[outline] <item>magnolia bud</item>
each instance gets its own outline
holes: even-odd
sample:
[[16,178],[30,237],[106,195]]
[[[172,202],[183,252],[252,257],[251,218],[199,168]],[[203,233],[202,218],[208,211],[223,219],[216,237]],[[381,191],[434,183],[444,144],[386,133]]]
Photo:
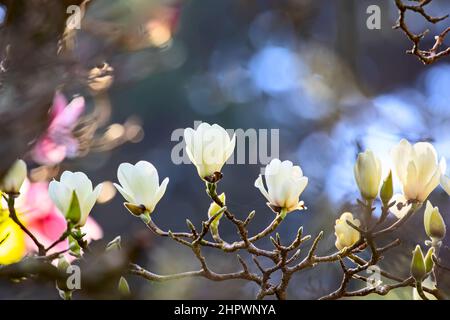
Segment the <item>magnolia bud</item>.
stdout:
[[426,271],[427,274],[431,272],[434,266],[433,257],[433,256],[435,249],[434,247],[431,247],[428,251],[424,259]]
[[[208,217],[211,218],[215,215],[222,209],[219,205],[214,202],[212,202],[209,208],[208,213]],[[221,217],[222,219],[223,213],[220,213],[213,221],[210,226],[212,233],[214,234],[218,232],[218,228]],[[226,198],[225,193],[222,193],[219,197],[219,198],[224,206],[225,204]]]
[[384,181],[381,188],[380,193],[380,197],[384,206],[387,206],[392,198],[393,196],[393,188],[392,171],[390,171],[388,176],[387,177]]
[[418,244],[413,252],[413,256],[411,264],[411,274],[416,281],[422,281],[426,275],[427,273],[424,259],[422,251],[419,245]]
[[346,247],[350,247],[357,242],[360,238],[360,233],[347,223],[347,221],[352,222],[355,226],[359,227],[361,223],[358,219],[354,219],[352,213],[348,212],[344,212],[340,218],[336,220],[335,227],[335,234],[336,238],[335,245],[338,250],[342,250]]
[[378,194],[381,177],[382,170],[380,161],[374,154],[370,149],[362,153],[359,153],[356,163],[354,167],[354,175],[359,189],[363,198],[368,199],[374,199]]
[[18,194],[21,186],[26,178],[27,174],[27,168],[26,164],[23,160],[19,159],[20,160],[16,160],[4,176],[0,183],[0,190],[6,193]]
[[118,284],[118,289],[119,293],[123,296],[127,296],[130,295],[130,289],[127,280],[123,277],[121,277]]
[[424,225],[426,233],[430,238],[437,240],[442,240],[445,236],[446,232],[446,228],[445,223],[439,211],[439,207],[433,207],[429,200],[427,203],[424,215]]

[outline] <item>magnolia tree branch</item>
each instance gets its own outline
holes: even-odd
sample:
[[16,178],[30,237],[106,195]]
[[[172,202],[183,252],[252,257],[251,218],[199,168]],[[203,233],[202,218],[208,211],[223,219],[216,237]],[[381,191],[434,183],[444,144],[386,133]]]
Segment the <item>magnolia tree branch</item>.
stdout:
[[15,202],[15,195],[11,194],[9,194],[7,198],[8,208],[9,212],[9,216],[31,239],[37,247],[38,249],[38,254],[41,256],[45,255],[46,251],[44,245],[40,243],[37,239],[25,226],[20,220],[17,216],[16,211],[14,206]]
[[[324,300],[329,300],[338,299],[344,297],[364,296],[374,293],[381,295],[387,295],[391,290],[403,287],[416,287],[422,298],[423,291],[432,294],[438,299],[443,299],[443,296],[438,289],[434,289],[423,287],[421,283],[417,282],[411,277],[403,279],[392,274],[384,270],[380,269],[380,274],[386,278],[398,282],[395,284],[390,285],[376,284],[372,284],[363,289],[355,291],[347,291],[348,285],[352,279],[364,280],[368,283],[367,279],[359,275],[360,272],[368,270],[369,267],[377,265],[378,262],[383,259],[383,253],[399,245],[400,241],[399,238],[382,247],[377,247],[375,241],[375,237],[379,237],[388,233],[392,233],[399,228],[410,219],[413,214],[420,208],[420,204],[413,203],[412,208],[400,219],[391,225],[379,231],[366,227],[366,231],[354,226],[351,222],[347,221],[349,225],[360,231],[362,237],[370,250],[371,258],[367,261],[352,253],[347,256],[356,266],[350,269],[346,267],[342,259],[339,260],[342,269],[344,274],[340,287],[335,291],[321,298]],[[373,210],[370,203],[362,204],[366,213],[370,213],[370,218]],[[380,220],[384,219],[382,214],[374,226],[381,225]],[[386,209],[382,208],[383,213]],[[369,225],[370,221],[366,224]]]
[[448,14],[442,16],[436,17],[429,15],[424,8],[433,1],[431,0],[421,0],[415,5],[410,5],[406,4],[401,0],[394,0],[399,12],[399,17],[396,24],[393,28],[402,30],[407,37],[413,44],[412,49],[408,50],[406,53],[414,55],[425,64],[431,64],[444,57],[450,55],[450,47],[441,48],[447,35],[450,31],[450,27],[448,27],[439,34],[434,37],[435,41],[434,45],[429,50],[420,49],[420,43],[429,31],[428,29],[418,34],[412,32],[405,21],[407,12],[410,12],[421,15],[425,20],[433,24],[436,24],[448,18]]
[[[289,285],[293,275],[307,269],[312,268],[321,263],[330,263],[339,262],[344,274],[339,289],[320,299],[336,299],[347,297],[365,296],[373,293],[381,295],[385,295],[392,290],[403,287],[413,287],[417,285],[412,277],[404,279],[380,268],[380,275],[396,283],[390,284],[376,284],[354,291],[347,291],[348,284],[355,279],[369,283],[368,279],[359,274],[378,264],[386,252],[400,245],[400,240],[396,239],[382,246],[378,246],[375,240],[394,232],[406,223],[420,207],[420,203],[413,203],[411,210],[402,218],[387,226],[383,225],[390,207],[396,202],[381,207],[382,215],[374,222],[372,204],[360,202],[362,206],[366,220],[365,226],[360,228],[349,221],[346,222],[361,233],[361,238],[350,247],[326,256],[321,256],[316,254],[324,232],[319,233],[312,242],[304,258],[299,261],[302,250],[301,245],[312,239],[310,235],[303,236],[303,227],[299,228],[295,239],[287,245],[282,244],[281,238],[277,232],[274,237],[270,236],[284,220],[279,213],[268,226],[254,236],[249,236],[247,226],[254,216],[254,211],[245,220],[241,220],[227,208],[217,195],[217,184],[207,183],[207,193],[211,200],[221,208],[219,212],[202,223],[202,227],[200,231],[187,219],[187,224],[190,232],[180,232],[164,231],[159,228],[151,218],[146,223],[147,227],[157,235],[170,238],[190,248],[201,266],[198,270],[166,275],[160,275],[147,270],[135,264],[130,264],[129,273],[152,281],[161,282],[191,277],[201,277],[214,281],[224,281],[234,279],[253,282],[260,287],[256,299],[262,299],[268,296],[274,296],[280,299],[286,299]],[[208,247],[217,249],[226,253],[233,252],[246,252],[251,258],[258,272],[252,272],[247,264],[238,253],[237,258],[243,270],[227,273],[217,273],[211,270],[201,252],[201,247]],[[212,222],[222,213],[235,227],[241,240],[231,243],[217,236],[211,241],[205,239],[210,229]],[[268,237],[273,245],[273,250],[265,250],[258,247],[254,242]],[[423,287],[419,290],[432,294],[439,299],[444,298],[438,289]],[[368,249],[371,256],[368,262],[356,255]],[[258,257],[263,257],[272,261],[272,266],[264,268]],[[281,272],[281,279],[277,282],[272,282],[272,275],[277,271]],[[344,259],[351,261],[355,266],[351,268],[345,266]]]
[[[262,299],[268,296],[274,296],[279,299],[286,299],[289,285],[294,275],[319,264],[338,262],[343,272],[340,286],[334,291],[320,298],[326,300],[363,296],[371,294],[386,295],[392,290],[403,287],[416,287],[418,293],[423,299],[427,298],[426,293],[433,295],[438,299],[444,299],[443,294],[436,288],[429,288],[409,277],[405,279],[380,268],[380,275],[394,283],[390,284],[370,283],[370,279],[360,274],[384,259],[384,253],[400,245],[400,240],[396,239],[381,246],[377,243],[386,235],[393,233],[406,223],[422,205],[418,203],[412,203],[411,209],[400,219],[384,227],[387,210],[396,203],[381,206],[381,214],[377,220],[373,218],[375,209],[370,201],[365,202],[357,201],[361,206],[364,223],[361,227],[347,220],[347,224],[360,234],[360,239],[352,245],[334,253],[324,256],[318,255],[317,251],[323,236],[323,230],[313,238],[309,235],[304,235],[303,227],[299,227],[295,238],[287,244],[283,243],[279,234],[272,235],[284,219],[282,213],[278,213],[270,224],[257,234],[250,236],[247,228],[256,213],[252,212],[243,221],[229,210],[217,195],[217,184],[207,183],[207,194],[221,209],[207,220],[202,222],[201,228],[196,228],[192,222],[187,220],[188,232],[163,231],[152,219],[143,219],[150,230],[158,236],[167,237],[191,249],[200,266],[197,270],[165,275],[159,275],[127,260],[123,260],[124,268],[122,272],[141,277],[150,281],[161,282],[185,278],[200,277],[215,281],[239,280],[255,283],[259,288],[256,298]],[[87,243],[72,227],[71,223],[67,223],[67,230],[52,244],[45,248],[17,217],[14,205],[14,195],[8,195],[6,199],[11,217],[34,242],[39,249],[38,256],[31,256],[18,263],[0,268],[0,278],[41,278],[59,281],[62,273],[49,263],[61,257],[67,250],[49,254],[49,250],[70,236],[86,254],[91,252]],[[219,273],[212,270],[202,252],[203,247],[216,249],[226,253],[236,252],[236,258],[241,266],[240,270],[227,273]],[[206,239],[213,223],[222,214],[235,228],[241,240],[230,243],[211,231],[213,240]],[[273,250],[261,249],[255,242],[263,239],[269,239],[273,246]],[[366,287],[353,291],[347,289],[353,280],[366,283]],[[256,267],[254,272],[239,253],[244,253],[250,257]],[[449,271],[448,267],[441,264],[437,256],[433,256],[434,265],[444,271]],[[260,262],[259,257],[270,260],[272,264],[266,267]],[[300,259],[305,243],[311,243],[304,257]],[[359,254],[367,251],[371,257],[367,260],[361,258]],[[272,276],[277,272],[282,273],[278,281],[274,281]],[[346,266],[346,261],[353,263],[352,267]]]

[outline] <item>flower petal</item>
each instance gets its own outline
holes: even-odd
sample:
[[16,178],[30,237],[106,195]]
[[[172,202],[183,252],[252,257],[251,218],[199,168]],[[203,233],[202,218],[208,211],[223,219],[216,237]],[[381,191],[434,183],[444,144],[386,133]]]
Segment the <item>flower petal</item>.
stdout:
[[126,201],[131,203],[138,204],[135,201],[134,197],[129,194],[118,184],[114,183],[114,185],[116,188]]
[[263,182],[262,175],[258,175],[260,176],[255,180],[254,186],[260,190],[260,191],[266,199],[270,202],[272,202],[269,195],[264,186]]
[[49,188],[48,190],[50,198],[63,215],[65,215],[69,207],[71,199],[72,193],[72,191],[65,185],[60,182],[54,180],[49,183]]
[[169,182],[169,178],[165,178],[157,190],[155,194],[151,205],[150,211],[153,212],[156,206],[159,202],[165,193],[167,186]]
[[102,189],[102,184],[99,184],[93,191],[85,200],[85,201],[81,203],[82,216],[78,224],[80,226],[84,226],[91,211],[95,204],[97,199],[99,196]]

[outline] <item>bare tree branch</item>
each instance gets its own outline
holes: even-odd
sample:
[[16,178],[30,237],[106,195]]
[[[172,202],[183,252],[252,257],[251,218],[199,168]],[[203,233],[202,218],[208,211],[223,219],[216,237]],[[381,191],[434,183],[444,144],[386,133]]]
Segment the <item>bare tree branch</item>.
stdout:
[[402,30],[410,41],[414,44],[412,48],[406,53],[414,55],[425,64],[430,64],[446,56],[450,55],[450,47],[448,47],[441,49],[445,38],[450,30],[450,26],[434,37],[435,42],[431,49],[425,50],[420,48],[420,43],[429,31],[429,29],[417,34],[411,31],[405,21],[407,11],[421,15],[427,22],[434,24],[438,23],[448,18],[448,14],[442,16],[436,17],[430,15],[425,11],[425,7],[433,1],[431,0],[419,0],[417,5],[407,5],[401,0],[394,0],[399,12],[399,17],[396,24],[393,28]]

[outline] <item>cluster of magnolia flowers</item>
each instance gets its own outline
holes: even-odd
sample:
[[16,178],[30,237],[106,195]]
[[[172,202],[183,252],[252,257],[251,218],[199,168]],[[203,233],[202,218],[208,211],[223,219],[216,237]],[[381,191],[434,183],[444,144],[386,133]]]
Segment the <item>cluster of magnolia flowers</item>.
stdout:
[[[370,150],[359,154],[354,169],[354,175],[362,197],[370,209],[374,200],[379,197],[384,207],[389,209],[398,219],[404,219],[413,214],[427,201],[423,220],[425,232],[430,239],[424,243],[430,247],[424,256],[421,246],[417,245],[414,251],[411,266],[411,274],[417,282],[416,286],[421,286],[422,282],[431,288],[436,285],[431,275],[433,268],[433,254],[438,251],[446,234],[446,226],[438,207],[434,207],[427,199],[433,190],[440,184],[445,191],[450,195],[450,179],[445,175],[446,167],[446,161],[442,157],[439,162],[437,153],[432,144],[425,142],[419,142],[412,145],[405,138],[391,150],[393,168],[389,168],[389,173],[382,183],[382,168],[380,159]],[[354,226],[359,227],[362,223],[353,217],[352,213],[346,211],[336,222],[335,229],[336,241],[335,245],[340,250],[344,250],[359,241],[361,234]],[[392,171],[396,176],[401,185],[402,193],[394,194]],[[414,289],[414,299],[420,299],[416,289]],[[434,299],[432,295],[426,294],[428,299]]]
[[[13,215],[17,215],[18,221],[24,225],[44,247],[48,248],[47,253],[67,252],[71,245],[69,239],[59,239],[67,230],[69,220],[61,212],[68,212],[63,207],[65,203],[63,194],[58,190],[58,201],[54,196],[50,197],[50,192],[55,193],[55,182],[50,183],[53,187],[49,188],[48,182],[32,182],[27,179],[27,167],[24,161],[18,159],[6,174],[0,184],[0,188],[3,201],[0,201],[0,264],[9,264],[19,261],[24,255],[37,251],[36,243],[31,240],[17,223],[11,219],[11,214],[8,209],[8,202],[13,199],[15,211]],[[72,225],[75,229],[79,229],[87,242],[100,239],[103,235],[102,229],[94,219],[88,216],[98,194],[100,188],[99,186],[90,200],[82,199],[83,208],[80,207],[80,219]],[[86,188],[80,186],[86,182],[86,186],[90,183],[88,178],[82,173],[74,174],[66,171],[61,178],[62,182],[72,185],[74,191],[82,196],[90,191]],[[65,257],[69,260],[74,258],[67,253]],[[76,187],[76,179],[81,180]]]
[[[382,167],[380,159],[370,150],[359,154],[354,169],[354,176],[363,200],[371,206],[374,200],[379,197],[382,203],[399,219],[418,209],[427,199],[430,194],[439,184],[450,194],[450,180],[445,174],[445,160],[438,161],[436,150],[430,143],[420,142],[413,145],[402,139],[399,144],[392,149],[391,154],[393,165],[386,178],[382,179]],[[183,131],[187,155],[195,166],[200,177],[208,185],[216,184],[222,177],[221,169],[234,151],[237,137],[230,137],[226,130],[217,124],[211,125],[202,122],[196,129],[188,128]],[[170,178],[166,178],[160,183],[157,169],[148,161],[140,161],[134,165],[123,162],[118,169],[117,176],[119,184],[114,185],[126,201],[124,205],[133,215],[138,216],[147,221],[166,191]],[[308,184],[308,178],[304,176],[301,168],[288,161],[273,160],[266,166],[264,175],[259,175],[254,184],[268,201],[268,205],[275,213],[283,218],[292,211],[305,209],[304,203],[299,199]],[[89,178],[84,173],[64,171],[58,181],[51,181],[48,188],[49,195],[54,204],[73,228],[80,228],[84,226],[101,190],[101,184],[94,188]],[[344,212],[336,222],[335,226],[336,246],[338,250],[344,250],[357,242],[362,236],[357,229],[362,223],[349,212]],[[444,238],[446,230],[444,221],[438,209],[427,202],[424,218],[425,231],[431,240],[430,244],[434,247]],[[27,175],[26,165],[22,160],[18,160],[4,177],[0,185],[0,190],[11,198],[20,192],[20,188]],[[398,179],[402,188],[402,194],[393,194],[393,173]],[[214,203],[210,205],[209,216],[213,216],[221,209]],[[427,263],[419,246],[414,259]],[[217,230],[221,216],[218,216],[211,227],[212,234]],[[218,197],[225,204],[225,193]],[[427,271],[422,276],[427,276]]]
[[[184,137],[186,144],[186,151],[192,163],[196,166],[199,176],[207,183],[216,183],[222,177],[221,169],[234,151],[236,140],[234,135],[231,139],[225,129],[216,124],[212,125],[203,122],[197,129],[187,128],[184,133]],[[165,192],[169,181],[167,177],[160,183],[157,169],[150,163],[146,161],[140,161],[134,165],[127,163],[122,163],[118,169],[117,176],[119,183],[114,185],[126,201],[124,205],[133,214],[147,221]],[[72,228],[77,229],[84,227],[101,191],[101,184],[94,188],[90,179],[82,172],[63,171],[59,181],[53,180],[48,187],[48,195],[53,203]],[[265,180],[261,175],[255,180],[255,185],[268,201],[269,206],[275,212],[283,216],[292,211],[304,209],[303,201],[298,200],[309,180],[303,175],[300,166],[294,166],[292,162],[275,159],[266,167]],[[27,177],[27,166],[23,160],[17,160],[3,178],[0,185],[0,189],[5,198],[17,198],[21,191],[21,187]],[[7,262],[14,262],[19,257],[15,257]],[[226,200],[222,194],[220,199]],[[220,216],[215,224],[217,227]]]
[[[382,184],[382,168],[380,159],[370,150],[359,154],[354,169],[354,175],[362,197],[371,203],[379,196],[384,205],[391,203],[390,210],[397,218],[401,219],[411,212],[415,211],[425,202],[432,191],[440,184],[446,192],[450,195],[450,179],[445,175],[446,163],[443,157],[439,162],[437,153],[432,144],[425,142],[419,142],[412,145],[405,138],[391,150],[391,155],[393,167]],[[341,249],[351,245],[359,240],[360,233],[348,224],[347,220],[359,227],[361,222],[349,212],[345,212],[336,222],[336,248]],[[428,200],[424,216],[424,224],[427,234],[434,242],[441,241],[445,235],[445,223],[437,207],[433,207]],[[392,171],[396,175],[401,185],[402,193],[393,195],[393,186]]]

